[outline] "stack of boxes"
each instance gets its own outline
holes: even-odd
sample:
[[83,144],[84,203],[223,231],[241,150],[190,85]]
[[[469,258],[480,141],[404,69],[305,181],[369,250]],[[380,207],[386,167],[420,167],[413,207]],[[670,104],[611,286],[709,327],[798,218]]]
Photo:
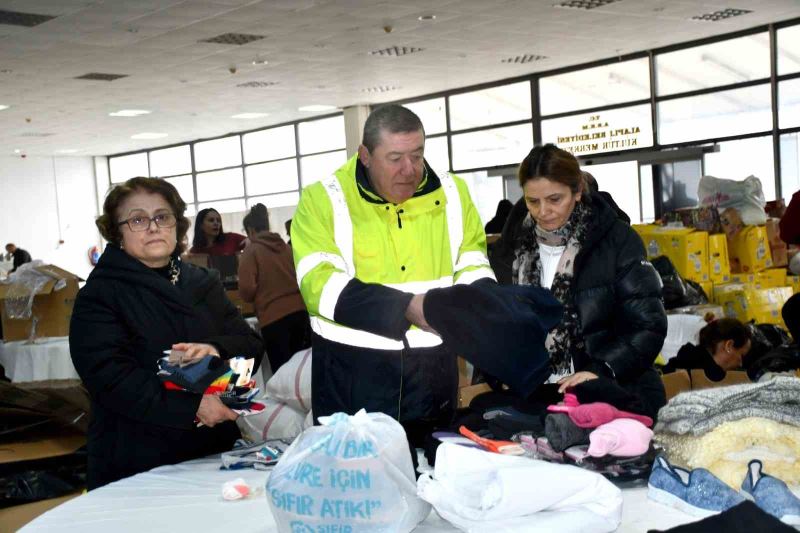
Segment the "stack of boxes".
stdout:
[[664,218],[673,224],[680,221],[686,227],[651,225],[634,225],[633,227],[643,240],[649,260],[661,255],[668,257],[682,277],[699,283],[711,300],[722,308],[726,316],[735,317],[745,322],[752,320],[784,326],[780,312],[787,299],[800,290],[800,276],[787,275],[786,246],[779,238],[777,219],[769,219],[766,226],[744,226],[735,209],[726,209],[716,218],[708,213],[708,206],[671,214]]

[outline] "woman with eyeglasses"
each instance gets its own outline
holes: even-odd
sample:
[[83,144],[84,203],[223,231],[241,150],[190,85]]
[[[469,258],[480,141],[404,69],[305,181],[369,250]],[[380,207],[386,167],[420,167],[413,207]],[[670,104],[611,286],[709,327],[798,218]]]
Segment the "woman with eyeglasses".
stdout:
[[222,255],[235,255],[245,248],[246,237],[236,233],[224,232],[220,215],[214,208],[206,208],[199,211],[195,220],[194,235],[190,253],[195,254]]
[[167,349],[185,352],[183,363],[198,360],[209,355],[226,359],[236,356],[255,358],[257,367],[264,351],[259,338],[228,299],[216,274],[179,260],[189,223],[184,214],[186,206],[175,188],[164,180],[136,177],[111,189],[96,224],[108,245],[75,302],[70,328],[70,352],[75,366],[89,392],[93,407],[88,439],[88,486],[90,490],[160,465],[172,464],[230,449],[240,434],[234,421],[237,415],[223,404],[218,397],[165,389],[157,376],[157,362]]

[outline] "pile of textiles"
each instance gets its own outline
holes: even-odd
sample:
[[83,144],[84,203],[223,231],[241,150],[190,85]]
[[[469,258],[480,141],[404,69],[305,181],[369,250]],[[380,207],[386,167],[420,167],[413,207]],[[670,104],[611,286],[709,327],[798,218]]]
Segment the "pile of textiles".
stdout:
[[735,488],[741,481],[741,473],[752,458],[761,460],[766,470],[790,485],[800,485],[800,389],[800,378],[777,375],[774,379],[753,384],[746,384],[685,392],[673,398],[659,413],[659,420],[655,428],[655,440],[666,452],[671,462],[691,469],[705,468],[729,485]]

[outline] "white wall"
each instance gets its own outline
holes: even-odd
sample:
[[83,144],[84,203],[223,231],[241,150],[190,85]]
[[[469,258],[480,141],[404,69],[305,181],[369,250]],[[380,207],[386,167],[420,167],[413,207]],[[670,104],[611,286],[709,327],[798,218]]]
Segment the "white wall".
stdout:
[[25,158],[2,156],[0,160],[0,245],[12,242],[30,252],[34,259],[41,259],[48,263],[53,263],[84,278],[88,275],[92,268],[88,260],[88,249],[101,243],[94,222],[97,212],[95,177],[93,160],[89,157],[29,157]]

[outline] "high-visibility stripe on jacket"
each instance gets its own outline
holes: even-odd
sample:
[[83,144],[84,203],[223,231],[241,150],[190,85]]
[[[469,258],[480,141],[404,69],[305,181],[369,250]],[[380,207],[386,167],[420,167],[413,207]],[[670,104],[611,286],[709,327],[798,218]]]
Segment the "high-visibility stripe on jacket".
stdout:
[[[291,235],[298,283],[310,315],[313,330],[319,335],[334,342],[367,348],[398,350],[403,348],[403,341],[335,323],[334,315],[341,293],[354,277],[365,283],[379,284],[412,294],[421,294],[430,289],[450,286],[456,283],[469,283],[482,278],[494,278],[486,254],[485,236],[481,222],[465,183],[456,176],[446,175],[440,178],[441,186],[428,193],[415,196],[398,205],[369,201],[363,197],[356,182],[357,155],[331,176],[304,189],[292,223]],[[412,327],[405,334],[410,348],[436,346],[442,342],[438,336]]]

